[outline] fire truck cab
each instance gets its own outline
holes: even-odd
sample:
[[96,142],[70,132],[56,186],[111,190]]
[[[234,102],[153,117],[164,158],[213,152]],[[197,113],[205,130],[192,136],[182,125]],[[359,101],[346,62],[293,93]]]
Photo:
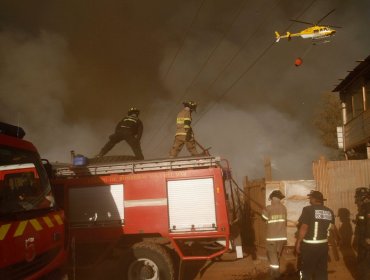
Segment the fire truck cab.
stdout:
[[16,279],[37,279],[48,274],[61,266],[66,261],[66,250],[64,226],[64,212],[56,207],[47,173],[36,149],[33,144],[22,139],[25,134],[22,128],[0,122],[0,271],[1,279],[11,280]]
[[[64,208],[72,246],[71,251],[73,265],[78,265],[79,253],[86,244],[95,244],[87,248],[97,248],[99,243],[108,251],[121,251],[120,264],[120,275],[125,279],[148,279],[173,280],[179,274],[181,263],[188,260],[209,260],[221,255],[230,249],[230,236],[225,181],[229,175],[229,168],[221,165],[222,161],[219,157],[191,157],[185,158],[122,162],[94,162],[81,166],[69,166],[54,168],[53,187],[60,193],[56,198]],[[102,259],[103,252],[97,259]],[[81,258],[87,258],[86,254]]]

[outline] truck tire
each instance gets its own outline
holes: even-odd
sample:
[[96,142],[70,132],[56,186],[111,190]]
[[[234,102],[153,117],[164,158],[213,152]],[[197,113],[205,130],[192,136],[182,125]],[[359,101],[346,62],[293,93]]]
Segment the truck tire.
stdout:
[[127,280],[174,280],[175,278],[174,265],[171,257],[169,253],[166,248],[160,245],[154,243],[148,242],[141,242],[137,243],[130,248],[129,252],[124,255],[123,259],[125,275]]

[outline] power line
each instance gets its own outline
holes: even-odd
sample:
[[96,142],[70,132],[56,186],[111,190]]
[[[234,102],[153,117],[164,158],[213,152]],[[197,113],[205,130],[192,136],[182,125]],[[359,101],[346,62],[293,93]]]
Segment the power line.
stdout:
[[205,1],[206,0],[202,0],[202,1],[199,6],[196,13],[193,18],[184,36],[179,48],[178,49],[170,64],[168,69],[164,77],[164,81],[166,79],[176,60],[184,45],[187,37],[192,27],[196,20]]
[[[244,77],[271,48],[274,45],[275,41],[274,41],[266,47],[262,52],[235,80],[213,104],[207,110],[202,113],[196,122],[194,122],[194,126],[201,120],[204,115],[208,113],[214,106],[216,104],[227,95],[236,84]],[[219,74],[216,78],[210,85],[207,89],[207,94],[212,87],[226,70],[232,63],[249,41],[263,25],[265,21],[263,21],[249,37],[244,41],[239,49]],[[313,0],[300,14],[298,17],[301,17],[317,0]],[[271,12],[278,4],[276,1],[276,6],[275,4],[270,11]],[[292,22],[286,29],[286,32],[293,24]],[[161,144],[164,138],[160,142],[157,147]]]
[[[241,4],[238,8],[236,13],[229,25],[226,32],[224,32],[220,39],[213,49],[211,51],[204,62],[199,70],[194,77],[189,85],[184,92],[178,99],[176,103],[177,104],[179,104],[189,91],[205,68],[214,54],[231,30],[234,24],[241,14],[242,10],[243,11],[244,7],[248,0],[241,0]],[[162,125],[158,130],[158,132],[162,130],[164,126],[168,123],[169,118],[175,110],[171,110],[165,119],[165,120]],[[158,147],[161,143],[163,141],[164,137],[159,141]],[[157,135],[156,133],[155,136]]]
[[215,104],[216,104],[227,95],[236,84],[243,78],[245,74],[249,72],[253,67],[269,50],[274,44],[276,42],[272,42],[267,48],[265,48],[263,52],[247,67],[247,69],[242,72],[229,87],[225,90],[223,94],[221,94],[218,98],[207,110],[202,113],[196,122],[194,122],[194,126],[199,122],[201,118],[213,108]]
[[194,83],[200,75],[202,71],[203,71],[213,55],[214,55],[215,52],[224,40],[231,30],[234,24],[241,14],[241,13],[243,10],[245,5],[248,0],[243,0],[242,3],[238,9],[237,13],[236,14],[230,24],[228,29],[223,35],[215,46],[210,53],[200,69],[195,76],[190,84],[187,88],[184,94],[185,95],[193,85]]
[[[210,111],[214,106],[216,104],[228,94],[231,90],[254,66],[270,49],[275,43],[276,42],[272,42],[271,44],[267,46],[255,60],[243,71],[229,87],[225,90],[223,94],[221,94],[217,100],[208,109],[202,113],[198,119],[194,124],[194,126],[200,121],[202,117]],[[300,18],[316,1],[317,0],[313,0],[301,13],[299,16]],[[286,32],[293,24],[292,22],[286,29]]]
[[[187,29],[181,43],[179,48],[178,48],[176,53],[173,58],[163,78],[164,82],[167,79],[168,75],[173,67],[177,58],[179,54],[183,48],[185,44],[186,38],[187,40],[188,35],[194,24],[199,15],[202,8],[206,0],[202,0],[202,1],[198,7],[196,12],[192,19],[192,20]],[[151,136],[150,139],[154,139],[162,128],[163,128],[163,124],[161,128],[161,129],[156,130]],[[168,116],[165,118],[168,119]]]
[[[206,91],[206,93],[208,93],[214,84],[219,80],[222,75],[229,67],[234,61],[241,52],[246,46],[252,38],[256,35],[258,31],[265,23],[268,17],[265,17],[264,19],[251,35],[245,39],[241,45],[241,47],[237,50],[229,61],[219,73],[213,81],[211,82]],[[276,1],[275,4],[270,11],[270,12],[277,7],[280,0],[278,1]]]

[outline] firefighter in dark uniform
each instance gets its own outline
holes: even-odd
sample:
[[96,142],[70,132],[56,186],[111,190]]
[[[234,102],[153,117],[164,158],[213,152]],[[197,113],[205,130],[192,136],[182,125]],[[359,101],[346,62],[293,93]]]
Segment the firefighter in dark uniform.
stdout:
[[287,240],[287,210],[285,206],[280,202],[285,197],[280,190],[274,190],[269,197],[270,202],[271,200],[271,205],[268,205],[262,212],[262,218],[267,222],[266,245],[267,254],[270,265],[270,279],[278,279],[280,276],[280,258],[283,248],[283,247]]
[[139,160],[143,160],[144,158],[141,148],[140,144],[140,140],[142,136],[143,130],[143,125],[141,121],[138,117],[140,112],[138,109],[133,107],[128,110],[128,115],[121,120],[117,125],[114,133],[109,136],[109,140],[101,150],[97,157],[102,157],[112,149],[115,145],[123,140],[125,140],[131,148],[135,154],[135,158]]
[[361,280],[366,280],[370,279],[370,189],[362,187],[356,189],[355,197],[355,201],[358,207],[358,212],[356,221],[355,234],[355,238],[357,241],[357,252],[358,268],[357,275],[356,279]]
[[322,193],[318,191],[312,191],[308,195],[311,205],[303,208],[302,213],[298,221],[300,226],[299,229],[295,248],[297,253],[301,255],[301,264],[300,279],[306,280],[311,279],[315,276],[314,279],[321,280],[327,280],[328,278],[327,266],[328,258],[328,238],[330,230],[335,230],[335,220],[333,211],[327,207],[323,205],[324,200]]
[[173,158],[177,157],[178,154],[182,149],[185,144],[187,149],[193,157],[199,155],[196,148],[196,145],[192,128],[191,129],[192,115],[191,117],[193,111],[196,111],[197,105],[194,101],[187,101],[183,102],[184,108],[178,113],[176,121],[176,133],[174,142],[172,147],[170,151],[170,157]]

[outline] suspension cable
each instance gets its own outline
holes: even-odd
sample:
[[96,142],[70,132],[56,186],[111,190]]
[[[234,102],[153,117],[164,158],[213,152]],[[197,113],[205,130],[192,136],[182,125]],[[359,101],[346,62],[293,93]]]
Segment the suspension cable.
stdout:
[[[242,72],[226,90],[221,94],[217,100],[204,111],[203,112],[194,124],[194,127],[204,116],[205,115],[228,94],[229,94],[232,89],[257,63],[271,48],[275,43],[275,41],[273,41],[273,42],[269,44],[251,64]],[[299,17],[301,17],[316,1],[317,0],[313,0],[300,14]],[[289,30],[289,28],[295,23],[291,23],[286,29],[285,31]]]

